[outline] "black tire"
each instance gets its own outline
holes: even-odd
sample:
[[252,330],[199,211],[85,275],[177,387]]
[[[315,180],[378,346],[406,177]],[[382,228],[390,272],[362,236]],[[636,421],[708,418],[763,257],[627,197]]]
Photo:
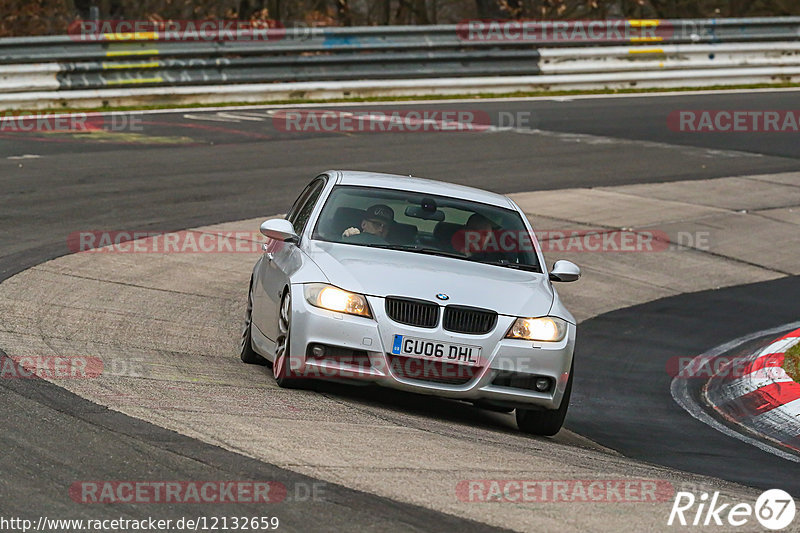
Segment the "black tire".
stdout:
[[287,289],[282,297],[279,311],[278,324],[278,335],[276,340],[275,357],[272,367],[275,380],[279,387],[292,389],[303,388],[306,384],[306,380],[302,379],[291,369],[289,353],[291,326],[291,295]]
[[557,434],[563,425],[569,405],[574,374],[574,360],[573,362],[568,381],[561,404],[558,409],[552,410],[537,410],[516,408],[516,419],[519,429],[524,433],[541,436],[553,436]]
[[248,292],[247,305],[245,315],[245,319],[240,346],[240,355],[242,362],[249,364],[254,364],[263,366],[268,364],[268,360],[254,351],[252,347],[252,311],[253,307],[252,300],[252,295],[253,279],[251,274],[251,277]]

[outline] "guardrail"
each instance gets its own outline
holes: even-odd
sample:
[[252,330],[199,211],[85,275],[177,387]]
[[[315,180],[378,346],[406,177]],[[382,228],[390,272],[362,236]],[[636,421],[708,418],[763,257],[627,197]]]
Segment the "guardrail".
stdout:
[[800,74],[800,17],[742,19],[506,22],[466,22],[460,25],[274,29],[181,40],[168,33],[89,33],[63,36],[0,39],[0,107],[51,107],[55,105],[97,105],[134,102],[138,97],[150,102],[186,100],[201,102],[268,100],[274,98],[293,98],[526,91],[546,89],[698,86],[716,84],[770,83],[794,81]]

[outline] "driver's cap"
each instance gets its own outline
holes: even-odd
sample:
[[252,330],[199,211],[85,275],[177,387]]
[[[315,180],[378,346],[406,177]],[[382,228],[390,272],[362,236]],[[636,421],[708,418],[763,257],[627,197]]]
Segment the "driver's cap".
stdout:
[[378,204],[372,206],[367,209],[365,219],[370,220],[374,220],[388,224],[392,223],[394,219],[394,211],[390,207],[383,204]]

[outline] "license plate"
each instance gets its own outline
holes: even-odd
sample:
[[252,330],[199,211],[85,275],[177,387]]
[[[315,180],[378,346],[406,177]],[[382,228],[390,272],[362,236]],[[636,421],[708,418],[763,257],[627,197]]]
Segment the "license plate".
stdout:
[[392,348],[392,354],[437,361],[472,366],[481,366],[480,359],[481,347],[477,346],[427,340],[403,335],[395,335]]

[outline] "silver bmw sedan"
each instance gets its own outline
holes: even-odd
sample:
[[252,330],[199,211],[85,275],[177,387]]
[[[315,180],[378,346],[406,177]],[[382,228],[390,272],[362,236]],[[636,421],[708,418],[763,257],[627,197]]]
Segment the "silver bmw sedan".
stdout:
[[302,192],[284,219],[269,219],[260,226],[266,241],[251,276],[240,355],[244,363],[270,365],[280,387],[298,387],[314,380],[361,380],[412,392],[463,400],[490,409],[516,413],[517,426],[526,433],[554,436],[560,429],[566,416],[573,380],[573,355],[576,330],[575,319],[562,304],[551,282],[576,281],[581,269],[567,261],[557,261],[549,273],[532,227],[519,207],[506,196],[463,186],[412,177],[352,171],[328,171],[316,177]]

